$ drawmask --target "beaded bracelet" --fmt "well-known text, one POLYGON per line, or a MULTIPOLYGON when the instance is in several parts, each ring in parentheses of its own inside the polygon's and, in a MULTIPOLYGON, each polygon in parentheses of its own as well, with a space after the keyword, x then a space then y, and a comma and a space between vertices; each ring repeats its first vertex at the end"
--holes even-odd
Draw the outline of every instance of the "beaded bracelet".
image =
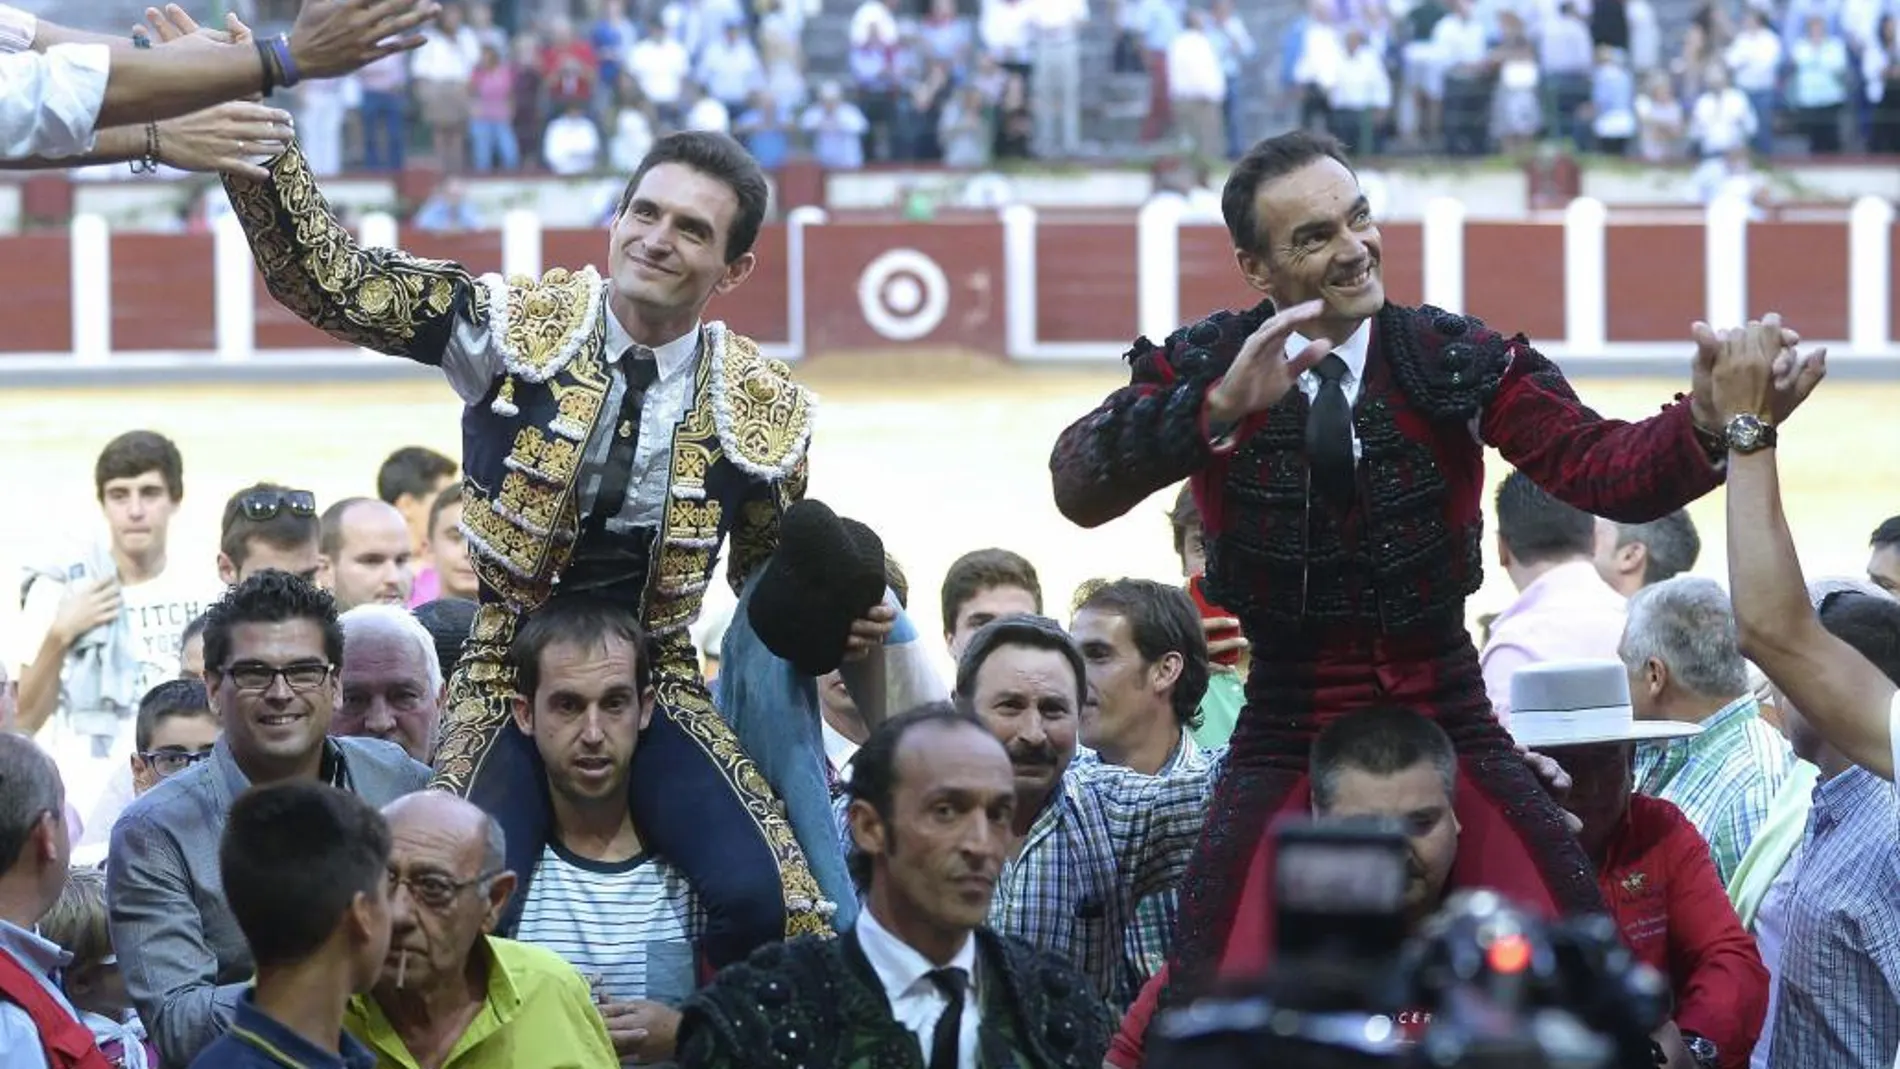
POLYGON ((136 175, 154 174, 159 166, 160 140, 157 122, 151 122, 146 125, 146 149, 143 157, 130 161, 131 172, 136 175))

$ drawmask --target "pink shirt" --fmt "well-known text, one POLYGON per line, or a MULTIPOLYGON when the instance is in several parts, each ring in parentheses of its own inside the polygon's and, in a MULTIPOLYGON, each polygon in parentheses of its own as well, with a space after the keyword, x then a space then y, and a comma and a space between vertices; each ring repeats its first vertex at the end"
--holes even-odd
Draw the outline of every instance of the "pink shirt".
POLYGON ((490 67, 478 67, 471 76, 471 88, 472 98, 471 117, 476 120, 508 123, 512 121, 514 109, 515 71, 506 62, 490 67))
POLYGON ((1626 615, 1626 600, 1601 579, 1590 560, 1582 560, 1555 566, 1521 591, 1517 599, 1495 618, 1480 660, 1485 686, 1500 722, 1508 727, 1511 676, 1528 664, 1551 661, 1616 659, 1626 615))

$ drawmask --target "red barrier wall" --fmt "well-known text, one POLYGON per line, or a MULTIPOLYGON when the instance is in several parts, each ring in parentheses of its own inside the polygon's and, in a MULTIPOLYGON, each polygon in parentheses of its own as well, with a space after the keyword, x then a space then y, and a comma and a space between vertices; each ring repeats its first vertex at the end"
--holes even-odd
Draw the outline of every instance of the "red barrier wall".
MULTIPOLYGON (((1006 352, 1009 285, 1004 226, 992 215, 978 214, 922 224, 872 220, 835 220, 803 229, 804 352, 888 349, 894 345, 958 346, 998 354, 1006 352)), ((1130 212, 1044 214, 1034 229, 1034 335, 1037 343, 1122 347, 1138 333, 1140 290, 1136 220, 1130 212)), ((209 351, 216 348, 213 239, 205 235, 118 234, 110 238, 112 342, 117 351, 209 351)), ((1698 223, 1623 221, 1612 220, 1605 233, 1607 336, 1612 343, 1679 341, 1707 307, 1704 228, 1698 223)), ((1565 336, 1565 229, 1561 224, 1471 222, 1464 229, 1465 308, 1501 329, 1555 345, 1565 336)), ((1779 311, 1814 339, 1841 339, 1849 335, 1849 227, 1843 222, 1765 222, 1748 228, 1747 306, 1779 311)), ((63 352, 72 349, 69 238, 62 233, 0 239, 0 352, 63 352)), ((740 289, 714 300, 710 315, 765 343, 794 340, 788 230, 773 223, 759 235, 756 268, 740 289)), ((1224 228, 1200 223, 1179 231, 1178 310, 1184 323, 1221 308, 1249 306, 1260 297, 1240 279, 1224 228)), ((1423 235, 1418 224, 1396 223, 1381 230, 1387 295, 1399 303, 1419 303, 1424 290, 1423 235)), ((473 273, 500 270, 503 240, 498 232, 446 235, 404 232, 403 245, 416 255, 457 261, 473 273)), ((258 350, 335 346, 270 299, 260 280, 254 288, 258 350)), ((542 235, 543 263, 604 268, 607 236, 601 230, 551 230, 542 235)), ((1900 233, 1891 231, 1893 301, 1900 305, 1900 233)))

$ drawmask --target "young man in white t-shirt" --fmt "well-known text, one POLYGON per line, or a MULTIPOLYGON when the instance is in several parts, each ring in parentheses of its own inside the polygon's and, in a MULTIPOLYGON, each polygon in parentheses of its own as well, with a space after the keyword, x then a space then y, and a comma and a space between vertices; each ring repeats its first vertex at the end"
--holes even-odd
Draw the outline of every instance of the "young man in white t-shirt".
POLYGON ((704 927, 697 897, 682 871, 645 848, 630 812, 629 765, 653 712, 655 693, 645 637, 631 611, 605 602, 577 596, 553 601, 526 619, 513 644, 517 676, 516 725, 539 753, 552 805, 553 827, 524 881, 511 937, 555 951, 591 981, 616 1050, 627 1064, 665 1062, 672 1059, 679 1004, 698 986, 697 941, 704 927))
POLYGON ((175 444, 155 431, 132 431, 113 439, 100 454, 95 466, 95 491, 110 534, 108 542, 30 571, 24 590, 17 730, 30 734, 57 759, 72 804, 85 813, 110 776, 129 759, 138 700, 153 686, 178 675, 182 631, 218 594, 212 577, 188 566, 168 568, 168 529, 183 493, 182 460, 175 444))

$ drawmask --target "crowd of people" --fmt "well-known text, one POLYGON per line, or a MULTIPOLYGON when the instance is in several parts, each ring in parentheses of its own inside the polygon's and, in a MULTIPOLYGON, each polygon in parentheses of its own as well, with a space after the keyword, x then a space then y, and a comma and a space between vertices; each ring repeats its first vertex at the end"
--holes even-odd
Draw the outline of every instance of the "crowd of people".
MULTIPOLYGON (((187 463, 164 433, 133 429, 104 445, 92 480, 105 535, 23 575, 20 678, 0 717, 0 1053, 22 1066, 789 1067, 1138 1067, 1158 1016, 1273 972, 1283 885, 1273 846, 1282 819, 1366 820, 1408 855, 1406 890, 1386 914, 1416 932, 1454 891, 1485 890, 1536 916, 1601 916, 1670 996, 1646 1043, 1664 1069, 1883 1069, 1900 1061, 1900 801, 1900 516, 1878 525, 1865 579, 1806 582, 1783 509, 1776 446, 1828 367, 1778 315, 1691 332, 1689 388, 1642 421, 1604 420, 1531 343, 1460 315, 1386 301, 1379 225, 1339 142, 1301 130, 1256 142, 1235 166, 1221 203, 1239 275, 1262 299, 1132 344, 1127 382, 1057 436, 1049 459, 1053 503, 1082 530, 1169 493, 1178 579, 1102 577, 1056 602, 1020 553, 974 547, 941 578, 940 621, 912 616, 909 579, 874 527, 808 496, 815 400, 790 371, 704 311, 748 281, 770 192, 761 164, 727 134, 683 130, 655 140, 612 213, 607 264, 508 279, 357 242, 328 207, 304 148, 273 120, 269 158, 229 168, 223 185, 271 297, 337 341, 432 367, 465 406, 459 459, 410 446, 387 458, 369 494, 325 503, 293 483, 257 482, 226 499, 216 550, 170 543, 187 463), (1683 507, 1717 491, 1726 504, 1727 584, 1691 575, 1700 545, 1683 507), (1494 551, 1518 596, 1474 637, 1465 621, 1494 551), (1488 447, 1508 461, 1488 543, 1481 500, 1488 447), (738 596, 729 618, 702 618, 715 581, 738 596), (950 666, 919 640, 939 623, 950 666)), ((178 10, 152 13, 152 48, 43 41, 66 32, 0 6, 0 72, 68 92, 55 104, 0 108, 3 142, 84 155, 100 115, 144 123, 419 47, 431 0, 306 1, 288 38, 204 33, 178 10)), ((1430 1009, 1367 996, 1409 1039, 1431 1041, 1430 1009)))

